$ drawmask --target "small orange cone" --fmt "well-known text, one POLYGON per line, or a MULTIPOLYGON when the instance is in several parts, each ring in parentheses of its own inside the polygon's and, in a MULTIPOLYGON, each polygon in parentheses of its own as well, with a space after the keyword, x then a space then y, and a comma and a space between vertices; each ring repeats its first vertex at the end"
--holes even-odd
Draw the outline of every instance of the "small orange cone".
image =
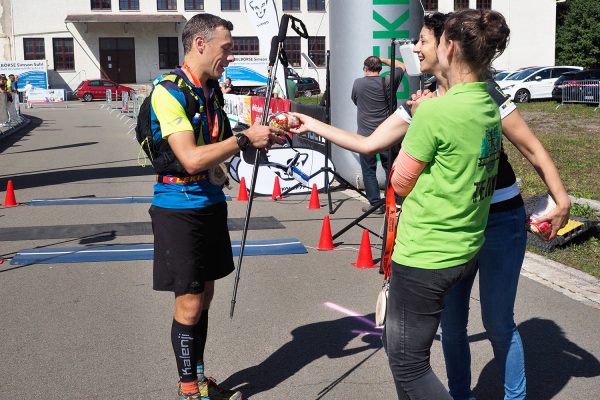
POLYGON ((317 189, 316 184, 313 184, 311 192, 311 195, 308 207, 308 209, 319 209, 321 208, 317 189))
POLYGON ((247 191, 246 187, 245 178, 243 177, 241 177, 239 190, 238 194, 237 201, 247 201, 249 200, 247 191))
POLYGON ((8 181, 5 198, 4 202, 2 204, 3 207, 10 207, 17 206, 12 180, 8 180, 8 181))
POLYGON ((281 190, 279 178, 277 175, 275 177, 273 190, 272 195, 272 200, 276 200, 277 198, 281 199, 281 190))
POLYGON ((332 237, 330 224, 330 220, 328 215, 326 215, 323 222, 319 244, 316 246, 317 250, 334 250, 333 240, 332 237))
POLYGON ((370 245, 369 233, 367 229, 364 229, 360 246, 357 262, 351 264, 358 268, 374 268, 378 266, 374 264, 372 257, 371 244, 370 245))

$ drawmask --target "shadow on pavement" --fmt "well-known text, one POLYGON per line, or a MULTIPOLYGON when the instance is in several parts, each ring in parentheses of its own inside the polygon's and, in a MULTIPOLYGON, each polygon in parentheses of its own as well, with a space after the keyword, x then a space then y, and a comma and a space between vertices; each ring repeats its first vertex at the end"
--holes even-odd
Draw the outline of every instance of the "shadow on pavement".
MULTIPOLYGON (((289 378, 314 361, 324 356, 331 358, 339 358, 354 355, 371 349, 375 350, 364 359, 330 384, 323 388, 320 393, 324 394, 328 392, 382 347, 381 335, 365 335, 361 337, 365 344, 359 347, 345 349, 349 342, 361 334, 357 330, 370 329, 353 317, 345 317, 340 319, 315 323, 302 326, 295 329, 291 332, 293 338, 259 364, 237 372, 221 383, 225 387, 234 387, 244 393, 244 398, 272 389, 289 378)), ((374 313, 364 316, 370 320, 374 320, 374 313)))
POLYGON ((97 142, 81 142, 81 143, 66 145, 58 146, 43 148, 24 151, 18 151, 9 153, 12 154, 18 154, 34 152, 42 151, 55 150, 60 150, 64 149, 71 148, 86 146, 97 144, 99 143, 97 142))
POLYGON ((34 117, 27 115, 27 117, 31 122, 26 126, 21 128, 15 132, 6 137, 0 138, 0 153, 4 152, 7 149, 13 147, 13 145, 21 140, 25 137, 29 135, 30 132, 41 125, 43 121, 39 118, 34 117))
MULTIPOLYGON (((554 399, 573 377, 595 377, 600 375, 600 362, 591 354, 568 339, 562 329, 554 321, 538 318, 534 318, 520 324, 518 328, 522 339, 525 353, 527 384, 527 397, 536 400, 547 400, 554 399)), ((479 399, 503 398, 503 388, 498 369, 493 359, 483 369, 476 386, 473 390, 474 396, 479 399)))

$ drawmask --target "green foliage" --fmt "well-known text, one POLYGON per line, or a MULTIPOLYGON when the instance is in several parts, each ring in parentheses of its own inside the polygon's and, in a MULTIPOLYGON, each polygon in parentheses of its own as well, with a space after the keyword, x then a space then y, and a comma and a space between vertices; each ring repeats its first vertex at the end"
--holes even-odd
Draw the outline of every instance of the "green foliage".
POLYGON ((560 26, 557 26, 556 45, 556 65, 577 65, 588 68, 600 66, 600 1, 596 0, 570 0, 566 3, 567 7, 565 14, 559 15, 559 19, 560 26))
POLYGON ((586 204, 583 204, 573 203, 570 211, 571 215, 578 216, 583 218, 592 219, 596 219, 597 217, 595 210, 590 206, 586 204))

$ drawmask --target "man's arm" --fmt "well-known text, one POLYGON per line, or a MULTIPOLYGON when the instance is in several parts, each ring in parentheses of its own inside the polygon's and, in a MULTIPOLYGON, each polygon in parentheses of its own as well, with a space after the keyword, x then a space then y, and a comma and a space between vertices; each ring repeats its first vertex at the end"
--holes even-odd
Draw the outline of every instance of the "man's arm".
MULTIPOLYGON (((162 86, 157 86, 152 95, 152 107, 159 122, 163 138, 167 140, 175 155, 188 174, 194 175, 224 161, 239 152, 236 136, 234 136, 217 143, 197 146, 192 126, 180 102, 162 86)), ((242 133, 247 136, 252 146, 256 148, 266 148, 270 146, 273 138, 273 133, 282 132, 276 128, 256 124, 242 133)))
MULTIPOLYGON (((396 59, 395 63, 395 68, 399 68, 403 70, 404 71, 406 71, 406 67, 404 63, 401 61, 396 59)), ((392 62, 392 60, 388 58, 380 58, 381 62, 386 65, 389 66, 391 66, 392 62)))

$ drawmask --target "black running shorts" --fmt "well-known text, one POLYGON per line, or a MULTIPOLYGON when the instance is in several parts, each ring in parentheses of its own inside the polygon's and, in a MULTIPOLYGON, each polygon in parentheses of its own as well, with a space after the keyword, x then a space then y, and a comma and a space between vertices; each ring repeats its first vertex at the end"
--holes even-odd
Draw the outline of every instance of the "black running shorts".
POLYGON ((152 221, 154 239, 153 289, 160 291, 171 291, 177 294, 195 294, 204 292, 204 283, 222 278, 231 273, 234 268, 230 237, 227 225, 227 204, 223 202, 215 205, 200 209, 170 209, 152 206, 149 211, 152 221))

